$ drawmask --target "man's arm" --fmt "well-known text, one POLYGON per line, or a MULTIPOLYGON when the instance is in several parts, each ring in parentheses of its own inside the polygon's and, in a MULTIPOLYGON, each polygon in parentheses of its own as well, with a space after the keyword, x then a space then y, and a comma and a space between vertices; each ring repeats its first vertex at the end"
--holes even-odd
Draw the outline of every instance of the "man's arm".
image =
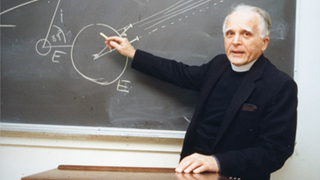
POLYGON ((130 43, 128 39, 114 36, 106 38, 106 45, 111 49, 118 49, 119 53, 132 59, 133 59, 132 68, 149 75, 159 79, 176 85, 183 88, 191 90, 199 91, 202 87, 206 73, 210 66, 209 64, 204 64, 200 66, 190 66, 186 64, 172 60, 167 59, 159 57, 143 51, 136 50, 130 43))

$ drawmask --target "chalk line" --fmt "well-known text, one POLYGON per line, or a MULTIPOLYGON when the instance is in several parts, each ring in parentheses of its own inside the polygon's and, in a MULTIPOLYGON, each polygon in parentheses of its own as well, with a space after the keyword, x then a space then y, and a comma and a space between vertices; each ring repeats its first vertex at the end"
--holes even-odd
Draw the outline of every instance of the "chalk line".
POLYGON ((33 0, 28 2, 27 2, 19 5, 11 8, 2 12, 0 12, 0 15, 4 14, 8 12, 21 7, 35 2, 40 0, 33 0))

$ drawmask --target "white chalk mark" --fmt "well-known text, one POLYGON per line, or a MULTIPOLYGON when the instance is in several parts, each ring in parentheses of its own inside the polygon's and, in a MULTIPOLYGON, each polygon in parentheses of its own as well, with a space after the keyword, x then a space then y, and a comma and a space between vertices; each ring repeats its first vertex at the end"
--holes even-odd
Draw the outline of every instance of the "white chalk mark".
MULTIPOLYGON (((194 8, 199 7, 195 5, 199 4, 201 5, 208 2, 212 0, 207 1, 203 3, 200 3, 204 1, 203 0, 196 2, 190 5, 176 11, 169 14, 163 15, 165 16, 160 17, 148 22, 141 25, 140 26, 140 27, 153 22, 156 21, 166 18, 164 21, 172 18, 175 17, 175 16, 190 10, 194 8), (168 18, 165 17, 170 17, 168 18), (191 7, 193 8, 190 8, 191 7)), ((163 22, 162 20, 161 22, 163 22)))
MULTIPOLYGON (((166 21, 176 16, 191 10, 211 1, 213 0, 201 0, 194 2, 194 0, 190 0, 186 1, 184 0, 180 0, 180 1, 161 11, 146 18, 134 23, 132 23, 128 26, 126 26, 118 30, 119 31, 123 30, 123 32, 120 36, 127 36, 126 32, 131 26, 139 24, 138 28, 149 24, 153 23, 155 23, 144 29, 145 31, 150 29, 157 25, 166 21)), ((155 31, 150 31, 149 34, 153 33, 155 31)), ((187 14, 184 18, 188 18, 187 14)), ((170 23, 173 25, 175 22, 170 23)), ((202 9, 198 11, 202 12, 202 9)), ((179 19, 180 22, 183 19, 179 19)), ((166 26, 162 26, 163 29, 166 26)), ((192 14, 195 15, 195 13, 192 14)))
MULTIPOLYGON (((27 2, 11 8, 2 12, 0 12, 0 15, 4 14, 13 10, 24 6, 30 4, 34 2, 39 1, 40 0, 33 0, 28 2, 27 2)), ((0 23, 0 27, 4 27, 7 28, 12 27, 16 27, 16 25, 1 25, 0 23)))
POLYGON ((66 43, 66 39, 65 35, 60 27, 59 27, 55 25, 52 26, 58 29, 58 34, 62 34, 63 36, 64 43, 66 43))
POLYGON ((0 27, 16 27, 16 25, 1 25, 0 23, 0 27))
POLYGON ((102 52, 106 51, 104 50, 108 48, 105 48, 99 53, 91 55, 95 58, 92 60, 95 60, 110 53, 116 50, 117 49, 113 49, 108 51, 104 53, 102 52))
POLYGON ((56 50, 58 51, 55 51, 52 57, 52 62, 57 63, 59 63, 59 61, 55 60, 55 58, 59 58, 62 56, 58 55, 57 54, 57 53, 64 54, 68 54, 66 52, 60 51, 56 50))
POLYGON ((175 6, 177 7, 170 9, 172 10, 169 10, 163 14, 168 14, 170 12, 183 6, 193 1, 194 0, 190 0, 188 1, 183 3, 178 6, 175 6))
POLYGON ((137 35, 136 38, 130 41, 130 44, 136 41, 139 41, 141 37, 139 38, 137 35))
POLYGON ((131 28, 134 26, 131 24, 127 25, 129 26, 124 27, 124 31, 122 32, 120 36, 122 37, 127 36, 126 32, 131 28))
MULTIPOLYGON (((47 40, 50 32, 50 30, 53 24, 54 19, 56 15, 57 11, 59 7, 59 5, 61 1, 62 0, 59 0, 56 6, 56 8, 54 12, 53 17, 50 24, 49 29, 45 38, 45 40, 47 40)), ((45 47, 46 43, 44 43, 43 47, 45 47)))
POLYGON ((130 81, 126 80, 119 80, 118 83, 117 87, 117 91, 122 92, 129 93, 129 90, 127 86, 128 83, 132 83, 130 81), (124 83, 124 85, 120 84, 123 83, 124 83))
MULTIPOLYGON (((119 79, 124 73, 128 65, 128 57, 126 57, 126 61, 124 67, 122 71, 119 75, 119 76, 114 79, 115 80, 102 82, 101 81, 106 79, 104 78, 99 78, 97 79, 91 78, 85 75, 76 67, 73 55, 74 49, 74 45, 79 35, 87 28, 88 28, 95 25, 93 24, 89 24, 80 30, 79 32, 76 36, 73 42, 73 44, 71 50, 71 61, 74 68, 82 77, 97 84, 102 85, 109 85, 113 83, 119 79)), ((121 35, 113 28, 107 25, 103 24, 97 24, 108 28, 114 31, 119 36, 121 35)), ((100 57, 105 55, 106 54, 111 52, 106 52, 108 53, 101 54, 100 57)), ((132 43, 134 41, 133 39, 132 43)))
POLYGON ((162 20, 144 29, 147 30, 163 22, 176 16, 183 13, 195 8, 204 4, 213 0, 208 0, 206 1, 191 7, 188 9, 186 9, 177 13, 162 20))
MULTIPOLYGON (((104 47, 99 53, 91 55, 95 58, 92 60, 95 60, 101 57, 102 57, 102 53, 109 47, 104 47)), ((111 49, 108 53, 112 52, 111 49)), ((104 53, 104 55, 105 55, 105 54, 104 53)))
MULTIPOLYGON (((155 19, 146 23, 145 23, 139 26, 142 26, 153 22, 156 21, 163 19, 165 20, 161 21, 162 22, 172 18, 175 17, 175 16, 190 10, 197 7, 200 5, 204 4, 205 3, 210 1, 212 0, 207 1, 203 3, 200 3, 204 1, 203 0, 199 1, 183 8, 171 13, 155 19), (168 17, 170 18, 165 18, 168 17), (198 4, 199 4, 198 6, 197 5, 198 4)), ((158 22, 157 24, 159 24, 158 22)))
POLYGON ((186 117, 183 118, 190 123, 191 121, 186 117))
MULTIPOLYGON (((153 15, 149 16, 149 17, 134 23, 132 23, 132 25, 136 25, 137 24, 145 21, 152 18, 153 17, 163 13, 164 12, 169 10, 174 7, 178 4, 184 1, 185 0, 181 0, 179 1, 173 5, 169 7, 164 10, 161 11, 153 15)), ((119 31, 120 31, 124 29, 125 27, 118 30, 119 31)))
MULTIPOLYGON (((55 46, 49 46, 52 48, 72 48, 72 45, 57 45, 55 46)), ((43 47, 46 48, 50 48, 47 46, 43 47)))
POLYGON ((21 7, 35 2, 40 0, 33 0, 28 2, 27 2, 19 5, 11 8, 2 12, 0 12, 0 15, 4 14, 8 12, 21 7))
POLYGON ((50 42, 48 40, 44 39, 40 39, 40 41, 39 39, 35 46, 36 51, 39 55, 44 56, 45 56, 50 53, 52 47, 51 46, 50 42), (43 45, 42 47, 42 42, 44 44, 48 43, 50 45, 47 47, 45 49, 43 45), (41 46, 41 50, 46 49, 48 49, 44 52, 39 52, 41 51, 37 48, 39 47, 41 46))
POLYGON ((61 22, 63 25, 63 10, 61 8, 60 12, 61 22))

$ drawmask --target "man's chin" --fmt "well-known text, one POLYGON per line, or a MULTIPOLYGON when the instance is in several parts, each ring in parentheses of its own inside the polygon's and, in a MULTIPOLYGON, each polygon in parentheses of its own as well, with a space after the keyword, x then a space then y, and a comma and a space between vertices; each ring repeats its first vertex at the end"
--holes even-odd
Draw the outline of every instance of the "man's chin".
POLYGON ((241 58, 232 58, 228 60, 233 64, 233 65, 238 66, 238 67, 243 65, 244 64, 244 60, 241 58))

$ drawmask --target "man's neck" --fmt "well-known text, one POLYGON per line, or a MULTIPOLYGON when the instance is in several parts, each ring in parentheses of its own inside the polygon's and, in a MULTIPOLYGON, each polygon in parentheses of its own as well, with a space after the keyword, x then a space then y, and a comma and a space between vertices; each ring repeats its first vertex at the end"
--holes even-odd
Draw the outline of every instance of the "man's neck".
POLYGON ((250 70, 250 69, 257 60, 255 60, 247 64, 240 66, 235 66, 235 65, 231 63, 231 68, 232 66, 233 71, 238 72, 246 72, 250 70))

